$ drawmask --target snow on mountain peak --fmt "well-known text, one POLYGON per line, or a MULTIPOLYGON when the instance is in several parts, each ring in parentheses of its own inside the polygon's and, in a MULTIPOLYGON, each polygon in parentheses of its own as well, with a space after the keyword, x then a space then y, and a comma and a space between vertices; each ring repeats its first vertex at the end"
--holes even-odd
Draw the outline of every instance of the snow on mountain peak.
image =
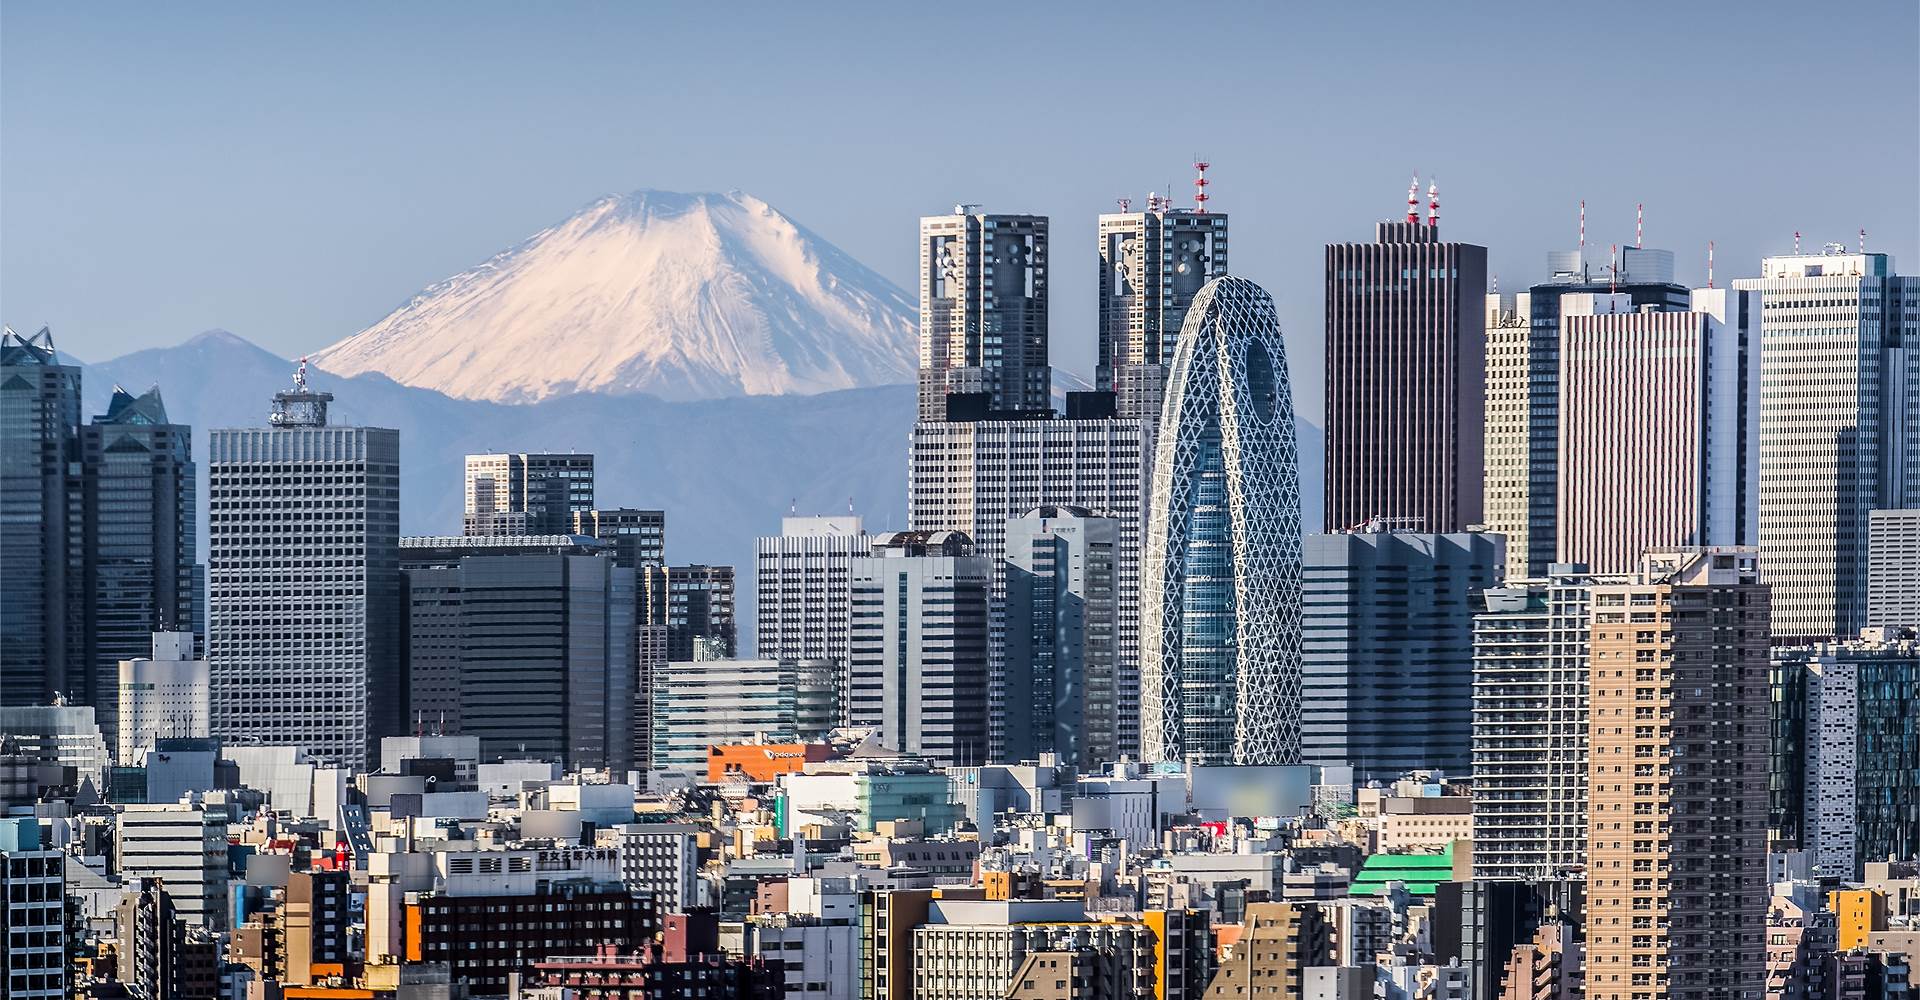
POLYGON ((915 307, 902 290, 761 200, 742 193, 684 193, 645 190, 604 198, 478 266, 426 288, 380 322, 312 355, 314 365, 345 376, 374 370, 398 381, 465 398, 524 403, 571 392, 645 392, 670 399, 802 393, 911 381, 917 364, 915 307))

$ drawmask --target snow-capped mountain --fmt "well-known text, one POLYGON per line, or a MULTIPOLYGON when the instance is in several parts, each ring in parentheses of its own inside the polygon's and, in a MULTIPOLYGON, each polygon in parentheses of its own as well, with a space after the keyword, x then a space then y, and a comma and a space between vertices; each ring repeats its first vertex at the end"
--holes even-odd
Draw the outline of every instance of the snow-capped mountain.
POLYGON ((673 400, 806 393, 912 381, 917 364, 916 308, 902 290, 764 202, 747 195, 640 191, 604 198, 479 266, 428 288, 376 324, 313 355, 314 364, 340 375, 379 372, 399 382, 469 399, 526 403, 575 392, 646 393, 673 400))

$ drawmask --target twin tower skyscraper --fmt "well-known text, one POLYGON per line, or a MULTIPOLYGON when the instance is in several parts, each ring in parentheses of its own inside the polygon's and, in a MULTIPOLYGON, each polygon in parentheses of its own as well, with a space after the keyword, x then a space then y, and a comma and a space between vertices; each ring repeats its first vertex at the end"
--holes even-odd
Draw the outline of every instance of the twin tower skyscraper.
POLYGON ((1043 216, 985 214, 968 205, 921 221, 919 418, 911 452, 910 520, 916 529, 966 530, 995 568, 990 634, 990 755, 997 758, 1009 745, 1008 690, 1065 690, 1060 678, 1009 678, 1036 665, 1007 662, 1008 630, 1033 626, 1007 620, 1002 562, 1006 522, 1042 505, 1079 505, 1119 521, 1117 661, 1104 698, 1118 709, 1102 744, 1147 761, 1192 764, 1283 764, 1299 762, 1301 571, 1299 483, 1294 417, 1285 348, 1271 297, 1254 283, 1227 274, 1227 216, 1153 198, 1146 211, 1101 215, 1098 224, 1099 349, 1093 393, 1068 393, 1064 416, 1054 413, 1048 351, 1049 227, 1043 216))

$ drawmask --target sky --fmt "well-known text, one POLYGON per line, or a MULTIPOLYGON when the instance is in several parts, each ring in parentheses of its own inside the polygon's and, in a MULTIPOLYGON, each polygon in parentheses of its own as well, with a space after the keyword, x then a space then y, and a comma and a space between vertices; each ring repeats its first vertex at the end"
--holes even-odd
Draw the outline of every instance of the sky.
POLYGON ((1676 251, 1680 281, 1703 284, 1707 241, 1717 241, 1717 280, 1757 273, 1759 256, 1834 241, 1890 252, 1907 273, 1920 269, 1920 21, 1914 0, 1808 3, 1616 3, 1580 5, 979 3, 962 5, 810 4, 6 4, 0 7, 0 318, 23 332, 50 324, 61 349, 93 362, 222 327, 286 356, 317 349, 375 322, 422 287, 474 265, 606 193, 646 188, 754 193, 901 285, 914 284, 916 219, 962 202, 1053 217, 1053 363, 1086 374, 1092 369, 1096 214, 1159 189, 1189 205, 1195 154, 1211 160, 1211 207, 1232 216, 1232 269, 1276 294, 1301 409, 1320 409, 1323 244, 1371 238, 1372 223, 1402 214, 1409 175, 1438 179, 1446 236, 1487 245, 1503 290, 1542 279, 1546 251, 1573 248, 1580 199, 1586 199, 1590 244, 1630 243, 1636 204, 1645 203, 1647 245, 1676 251))

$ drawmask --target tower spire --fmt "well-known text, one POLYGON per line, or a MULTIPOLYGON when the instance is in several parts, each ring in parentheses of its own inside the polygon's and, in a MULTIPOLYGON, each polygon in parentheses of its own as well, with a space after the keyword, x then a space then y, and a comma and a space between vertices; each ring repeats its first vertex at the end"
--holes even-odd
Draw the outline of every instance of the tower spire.
POLYGON ((1636 227, 1635 248, 1642 248, 1643 244, 1644 218, 1644 204, 1639 202, 1636 206, 1636 227))
POLYGON ((1418 225, 1418 173, 1415 169, 1409 189, 1407 201, 1407 224, 1412 225, 1418 225))
POLYGON ((1437 229, 1439 218, 1439 203, 1437 187, 1437 179, 1430 179, 1430 184, 1428 192, 1429 202, 1428 227, 1437 229))
POLYGON ((1195 186, 1195 212, 1200 213, 1206 212, 1206 204, 1210 197, 1206 189, 1209 183, 1206 177, 1206 171, 1210 166, 1210 162, 1196 156, 1194 167, 1196 171, 1195 186))

